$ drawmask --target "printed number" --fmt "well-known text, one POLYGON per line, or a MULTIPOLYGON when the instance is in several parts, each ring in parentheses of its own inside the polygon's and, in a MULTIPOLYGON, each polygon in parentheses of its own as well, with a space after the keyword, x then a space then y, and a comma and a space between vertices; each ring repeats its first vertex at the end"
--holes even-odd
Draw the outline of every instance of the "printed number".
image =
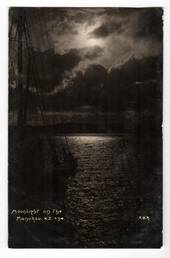
POLYGON ((148 216, 139 216, 139 220, 145 220, 150 221, 150 217, 148 216))

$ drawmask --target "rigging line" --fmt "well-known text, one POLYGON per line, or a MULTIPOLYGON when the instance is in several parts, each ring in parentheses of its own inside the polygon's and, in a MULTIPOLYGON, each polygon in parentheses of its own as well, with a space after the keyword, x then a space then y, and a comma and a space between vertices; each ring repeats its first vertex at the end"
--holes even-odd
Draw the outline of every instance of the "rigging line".
POLYGON ((23 91, 23 44, 22 40, 23 34, 23 26, 22 26, 24 21, 24 17, 22 12, 21 9, 18 13, 18 42, 17 51, 18 49, 17 58, 17 63, 18 77, 19 75, 17 82, 18 83, 19 107, 17 120, 19 128, 21 128, 23 124, 23 112, 22 108, 23 104, 23 97, 22 99, 23 91))
POLYGON ((13 43, 12 45, 11 39, 11 35, 13 31, 14 30, 15 35, 14 36, 15 40, 17 36, 17 29, 15 29, 15 31, 13 27, 14 27, 13 23, 12 22, 11 26, 10 31, 9 35, 10 33, 9 40, 9 69, 12 69, 13 73, 16 79, 16 74, 15 69, 16 71, 14 64, 16 61, 16 47, 13 43))
MULTIPOLYGON (((10 41, 13 28, 14 19, 13 15, 14 17, 14 14, 12 14, 10 26, 9 31, 8 37, 9 39, 9 46, 8 44, 9 50, 9 69, 8 67, 9 71, 9 77, 8 82, 10 87, 10 81, 11 83, 10 79, 13 74, 14 74, 14 78, 15 76, 15 74, 14 65, 12 61, 12 54, 13 52, 11 50, 12 46, 12 42, 10 41)), ((12 123, 14 123, 15 118, 14 107, 12 110, 12 123)), ((13 95, 13 92, 10 93, 13 95)))
MULTIPOLYGON (((12 18, 10 19, 12 19, 10 28, 9 33, 9 43, 13 42, 12 41, 12 39, 17 40, 16 39, 17 29, 16 27, 18 27, 13 25, 15 25, 14 22, 14 14, 13 12, 12 18), (14 34, 14 37, 12 38, 12 34, 14 34)), ((18 24, 18 17, 19 16, 15 17, 16 24, 18 24)), ((10 48, 9 49, 10 51, 10 48)))
MULTIPOLYGON (((8 37, 11 38, 12 31, 14 20, 14 12, 11 16, 11 22, 9 32, 8 37)), ((9 15, 10 17, 10 14, 9 15)))
MULTIPOLYGON (((9 35, 9 68, 11 65, 15 76, 16 76, 14 65, 14 64, 16 60, 16 51, 15 46, 16 45, 12 46, 13 45, 11 39, 12 31, 14 34, 14 39, 16 42, 17 34, 17 30, 15 26, 14 28, 14 21, 13 22, 11 24, 9 35)), ((12 16, 13 21, 14 19, 14 17, 13 18, 12 16)), ((14 16, 14 13, 13 15, 14 16)))
MULTIPOLYGON (((44 42, 45 47, 46 45, 50 46, 50 43, 48 31, 45 32, 43 31, 40 33, 46 36, 46 40, 43 40, 44 42)), ((41 18, 39 13, 37 13, 37 17, 35 14, 35 12, 33 15, 36 20, 38 15, 38 20, 39 20, 41 25, 40 27, 41 31, 43 27, 44 28, 43 20, 41 18)))
MULTIPOLYGON (((72 152, 70 151, 69 143, 68 143, 68 140, 66 136, 63 137, 65 138, 65 141, 68 148, 68 149, 69 152, 72 152)), ((45 33, 48 44, 50 45, 49 36, 48 33, 45 33)), ((38 17, 40 22, 41 21, 41 19, 38 13, 38 17)), ((34 14, 34 18, 37 18, 37 17, 35 17, 35 14, 34 14)), ((41 26, 41 29, 43 26, 41 26)), ((28 23, 28 21, 27 22, 28 23)), ((42 25, 44 25, 42 24, 42 25)), ((42 60, 42 61, 44 61, 42 60)), ((41 58, 42 59, 42 58, 41 58)))
MULTIPOLYGON (((27 24, 30 23, 29 18, 31 17, 27 17, 26 23, 28 28, 29 27, 31 27, 27 24)), ((42 62, 43 63, 44 63, 44 60, 41 56, 40 54, 40 58, 42 62)), ((29 33, 29 37, 31 44, 32 42, 30 35, 29 33)), ((37 15, 36 17, 34 13, 33 15, 35 19, 36 18, 37 20, 37 15)), ((39 15, 40 14, 37 14, 39 18, 40 22, 41 20, 41 19, 39 15)), ((41 69, 42 68, 43 70, 44 66, 42 65, 41 69)), ((42 71, 42 73, 43 75, 45 71, 42 71)), ((27 32, 30 33, 30 31, 27 32)), ((40 92, 41 94, 41 89, 40 92)), ((45 106, 45 105, 44 104, 44 106, 45 106)))
MULTIPOLYGON (((26 72, 28 76, 26 78, 26 83, 25 81, 26 85, 25 88, 24 101, 23 116, 23 121, 24 125, 26 123, 27 115, 27 109, 28 103, 27 99, 28 101, 28 97, 30 82, 30 60, 31 59, 27 58, 28 61, 26 65, 26 72)), ((26 50, 26 42, 24 47, 25 47, 26 50)), ((28 55, 29 54, 25 55, 28 56, 28 55)))
MULTIPOLYGON (((43 100, 40 90, 39 85, 38 87, 39 81, 37 84, 36 78, 38 81, 37 74, 37 73, 33 75, 34 83, 35 81, 34 87, 35 85, 36 91, 37 91, 41 101, 41 105, 39 105, 39 107, 41 115, 42 120, 45 126, 46 124, 47 126, 48 122, 45 115, 44 114, 43 109, 44 107, 43 100)), ((50 137, 48 137, 45 133, 45 136, 49 145, 54 152, 54 146, 50 137)), ((27 43, 27 47, 29 55, 30 61, 32 56, 33 58, 33 55, 31 51, 33 49, 32 46, 30 51, 30 47, 28 45, 28 41, 26 41, 27 43)), ((24 35, 27 36, 27 33, 24 35)), ((33 68, 33 72, 35 72, 34 70, 33 68)), ((36 66, 37 65, 33 66, 36 67, 36 66)), ((31 42, 30 43, 31 45, 31 42)), ((55 154, 56 156, 56 153, 55 154)))
MULTIPOLYGON (((28 20, 29 19, 25 19, 25 24, 24 33, 26 40, 27 47, 30 58, 34 58, 34 68, 38 68, 36 66, 36 59, 32 52, 33 51, 32 42, 29 29, 28 20), (30 44, 30 46, 28 45, 30 44), (29 44, 28 43, 29 41, 29 44)), ((41 114, 42 119, 44 124, 47 124, 48 121, 47 121, 46 117, 43 112, 43 108, 45 112, 44 104, 40 87, 39 86, 39 82, 38 71, 37 71, 35 76, 33 76, 35 83, 35 85, 34 85, 40 97, 41 102, 41 106, 40 104, 39 107, 41 114)), ((54 150, 54 146, 51 140, 52 139, 46 136, 47 139, 51 148, 54 150)), ((35 72, 34 69, 33 71, 35 72)), ((68 143, 67 144, 68 146, 68 143)))
MULTIPOLYGON (((40 106, 39 102, 38 100, 38 107, 40 111, 42 120, 44 124, 46 124, 46 120, 44 114, 43 113, 43 109, 41 105, 40 106)), ((41 97, 40 94, 39 90, 36 86, 37 84, 36 80, 36 76, 37 75, 33 74, 32 82, 35 87, 36 91, 37 92, 39 97, 41 97)), ((27 44, 28 53, 30 61, 32 56, 30 51, 27 44)), ((34 73, 34 69, 31 69, 33 73, 34 73)), ((31 66, 32 68, 32 65, 31 66)))
MULTIPOLYGON (((40 13, 38 12, 37 14, 38 18, 38 19, 40 22, 41 27, 40 25, 41 35, 43 34, 43 30, 42 29, 44 26, 42 18, 40 17, 40 13)), ((45 73, 44 67, 45 69, 44 62, 44 58, 41 54, 40 56, 41 61, 42 65, 41 68, 42 74, 46 74, 45 73)), ((49 117, 51 116, 48 117, 50 122, 52 121, 53 125, 55 121, 54 118, 53 116, 52 119, 49 117)), ((41 38, 44 40, 42 40, 43 44, 44 47, 45 45, 46 47, 47 43, 44 39, 45 38, 41 38)), ((35 15, 35 12, 34 14, 34 18, 37 18, 35 15)), ((49 42, 48 40, 48 45, 50 45, 49 42)))
MULTIPOLYGON (((42 107, 44 110, 45 112, 45 106, 43 98, 40 87, 39 88, 39 84, 41 84, 39 80, 38 74, 38 70, 36 70, 36 74, 35 78, 37 79, 37 83, 35 85, 39 93, 42 106, 42 107)), ((32 43, 29 30, 28 19, 27 19, 25 23, 25 36, 28 37, 27 41, 27 45, 29 40, 31 47, 31 51, 33 50, 32 43), (27 34, 26 31, 26 25, 27 27, 27 34)), ((35 64, 34 68, 36 68, 36 59, 34 55, 32 55, 34 54, 30 52, 30 49, 28 45, 28 49, 29 51, 31 56, 34 57, 34 63, 35 61, 34 65, 35 64)), ((47 117, 45 117, 43 113, 40 114, 43 116, 43 120, 47 123, 48 121, 47 117)))
MULTIPOLYGON (((52 143, 52 139, 47 137, 50 147, 54 149, 54 144, 52 143)), ((28 36, 30 40, 31 45, 32 43, 30 35, 30 32, 28 28, 28 36)), ((27 19, 26 22, 27 29, 29 26, 28 24, 29 20, 29 19, 27 19)), ((41 57, 42 62, 44 62, 44 59, 43 61, 41 57)), ((40 93, 41 95, 41 91, 40 89, 40 93)), ((43 101, 43 98, 42 99, 43 101)))
MULTIPOLYGON (((22 27, 21 28, 21 29, 24 33, 24 27, 23 26, 24 20, 23 23, 17 25, 22 27)), ((24 42, 23 41, 24 45, 24 50, 25 48, 26 43, 24 42)), ((15 37, 17 34, 17 28, 16 30, 15 37)), ((23 18, 24 18, 24 17, 23 16, 23 18)), ((21 51, 22 51, 22 50, 21 49, 21 51)), ((26 52, 25 53, 26 55, 26 52)))
MULTIPOLYGON (((37 76, 38 76, 38 71, 35 76, 33 76, 35 81, 35 85, 34 86, 36 87, 36 91, 37 90, 40 97, 42 107, 41 107, 39 107, 40 109, 41 114, 43 122, 46 124, 47 120, 43 113, 43 112, 42 108, 43 108, 45 112, 44 105, 40 89, 38 85, 39 84, 37 76), (37 83, 36 81, 37 78, 37 83)), ((25 36, 27 40, 26 41, 28 51, 30 59, 31 57, 33 58, 34 56, 32 52, 32 50, 31 38, 30 38, 28 26, 27 25, 27 30, 26 32, 26 27, 24 28, 25 32, 25 36), (31 46, 31 47, 30 47, 28 43, 28 39, 29 41, 29 42, 31 46), (29 49, 31 48, 31 50, 29 49)), ((36 68, 36 64, 35 64, 36 62, 34 57, 34 68, 36 68)), ((32 70, 34 72, 35 72, 33 68, 32 70)))
MULTIPOLYGON (((31 37, 30 34, 29 28, 28 19, 26 19, 25 26, 25 37, 29 37, 28 38, 26 41, 27 45, 28 43, 29 42, 31 46, 31 51, 28 45, 28 47, 29 55, 33 57, 34 57, 35 63, 34 62, 35 66, 34 66, 36 69, 36 63, 35 65, 36 61, 35 58, 31 52, 33 50, 31 37), (26 27, 27 25, 27 29, 26 31, 26 27), (27 34, 26 32, 27 30, 27 34)), ((43 122, 45 123, 43 124, 47 124, 48 123, 48 119, 46 119, 46 115, 45 117, 43 111, 42 107, 44 108, 44 112, 45 110, 43 99, 41 92, 41 89, 39 87, 39 81, 37 84, 35 81, 35 86, 37 91, 40 96, 42 106, 43 107, 39 106, 43 122)), ((51 138, 46 136, 47 135, 45 135, 48 142, 52 150, 54 150, 54 145, 51 138)), ((35 77, 34 75, 34 79, 36 79, 36 77, 38 82, 38 79, 39 79, 37 75, 38 75, 38 70, 35 77)))
MULTIPOLYGON (((38 21, 39 19, 40 23, 42 26, 40 26, 41 31, 43 27, 43 26, 42 20, 38 12, 36 17, 34 12, 34 14, 33 15, 36 20, 38 15, 38 21)), ((49 46, 51 45, 49 39, 48 35, 47 34, 46 32, 45 34, 47 40, 45 41, 43 37, 44 44, 43 42, 44 47, 46 44, 47 46, 47 42, 49 46)), ((44 60, 41 56, 40 54, 40 57, 42 61, 42 63, 44 63, 44 60)), ((41 69, 42 68, 43 70, 44 66, 42 65, 41 69)), ((55 121, 53 117, 52 121, 54 122, 55 121)), ((44 34, 42 30, 41 33, 42 34, 44 34)), ((44 71, 43 72, 44 74, 44 71)))
MULTIPOLYGON (((23 45, 27 45, 27 49, 29 53, 30 58, 32 56, 33 58, 33 55, 31 55, 30 48, 28 42, 28 38, 29 36, 29 41, 31 45, 31 39, 29 34, 27 36, 26 29, 27 28, 23 25, 25 24, 24 22, 26 21, 26 17, 24 21, 21 25, 20 23, 20 26, 24 27, 22 28, 25 35, 25 42, 22 43, 26 43, 23 45)), ((40 87, 36 87, 36 91, 37 91, 39 95, 41 100, 41 105, 43 105, 39 107, 41 114, 42 119, 44 124, 48 123, 47 122, 47 120, 45 116, 44 117, 43 108, 45 111, 43 100, 41 94, 41 92, 39 88, 40 87)), ((13 60, 9 59, 11 60, 10 64, 12 67, 15 75, 16 77, 15 71, 14 64, 13 60)), ((16 28, 15 39, 17 35, 17 30, 16 28)), ((10 33, 12 33, 13 27, 11 27, 11 29, 10 33)), ((36 85, 38 86, 38 83, 35 82, 35 87, 36 85)), ((36 78, 36 77, 37 76, 33 77, 36 78)), ((18 19, 17 20, 18 22, 18 19)), ((28 32, 29 33, 29 30, 28 32)))
POLYGON ((44 113, 45 111, 45 110, 42 97, 38 84, 39 82, 38 83, 36 79, 37 75, 33 69, 32 68, 34 82, 33 85, 34 85, 39 97, 39 99, 41 102, 39 106, 41 114, 42 119, 44 124, 47 125, 48 123, 46 122, 48 122, 44 113))

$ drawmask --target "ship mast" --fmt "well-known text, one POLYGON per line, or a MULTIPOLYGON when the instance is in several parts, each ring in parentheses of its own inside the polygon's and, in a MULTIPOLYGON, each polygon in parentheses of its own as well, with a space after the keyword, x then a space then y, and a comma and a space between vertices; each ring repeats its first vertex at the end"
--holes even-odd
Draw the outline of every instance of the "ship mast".
POLYGON ((24 18, 23 11, 22 9, 18 9, 17 26, 17 40, 18 44, 17 55, 17 66, 18 78, 17 82, 18 96, 18 101, 19 105, 18 108, 17 120, 17 124, 19 128, 20 132, 22 132, 23 126, 23 28, 24 18))

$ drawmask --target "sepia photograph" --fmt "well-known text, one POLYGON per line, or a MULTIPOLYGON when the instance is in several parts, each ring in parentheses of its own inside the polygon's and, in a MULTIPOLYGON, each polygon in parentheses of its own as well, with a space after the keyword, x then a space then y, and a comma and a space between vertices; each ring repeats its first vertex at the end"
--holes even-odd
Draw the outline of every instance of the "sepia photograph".
POLYGON ((10 7, 8 15, 8 128, 8 244, 9 248, 160 248, 162 244, 162 114, 163 90, 163 8, 157 7, 137 8, 133 7, 10 7))

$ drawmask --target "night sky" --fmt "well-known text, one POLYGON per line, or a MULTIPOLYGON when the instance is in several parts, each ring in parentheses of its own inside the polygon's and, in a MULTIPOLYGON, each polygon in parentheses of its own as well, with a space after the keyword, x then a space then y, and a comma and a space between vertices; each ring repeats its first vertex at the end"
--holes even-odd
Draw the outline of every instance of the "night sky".
POLYGON ((54 8, 50 9, 44 8, 38 8, 27 10, 30 14, 30 18, 35 46, 43 50, 51 48, 56 51, 54 52, 62 55, 74 50, 79 55, 81 60, 75 65, 74 70, 85 70, 89 64, 95 63, 97 64, 101 64, 107 69, 114 66, 118 66, 126 62, 131 56, 138 58, 149 56, 156 56, 160 54, 161 48, 162 18, 162 10, 159 8, 131 9, 117 8, 54 8))
MULTIPOLYGON (((130 67, 130 60, 144 60, 150 58, 156 58, 161 57, 162 53, 162 27, 163 22, 162 18, 163 12, 161 8, 25 8, 28 28, 30 32, 32 42, 34 49, 44 62, 38 61, 38 68, 40 72, 40 76, 43 82, 42 88, 47 92, 54 94, 70 85, 70 82, 77 78, 77 74, 81 73, 80 80, 84 81, 85 77, 83 77, 90 68, 90 77, 94 72, 94 78, 96 85, 101 81, 100 76, 97 78, 101 71, 105 77, 111 72, 126 65, 130 67)), ((11 8, 10 18, 13 12, 17 17, 17 8, 11 8)), ((135 65, 129 69, 133 70, 135 65)))

